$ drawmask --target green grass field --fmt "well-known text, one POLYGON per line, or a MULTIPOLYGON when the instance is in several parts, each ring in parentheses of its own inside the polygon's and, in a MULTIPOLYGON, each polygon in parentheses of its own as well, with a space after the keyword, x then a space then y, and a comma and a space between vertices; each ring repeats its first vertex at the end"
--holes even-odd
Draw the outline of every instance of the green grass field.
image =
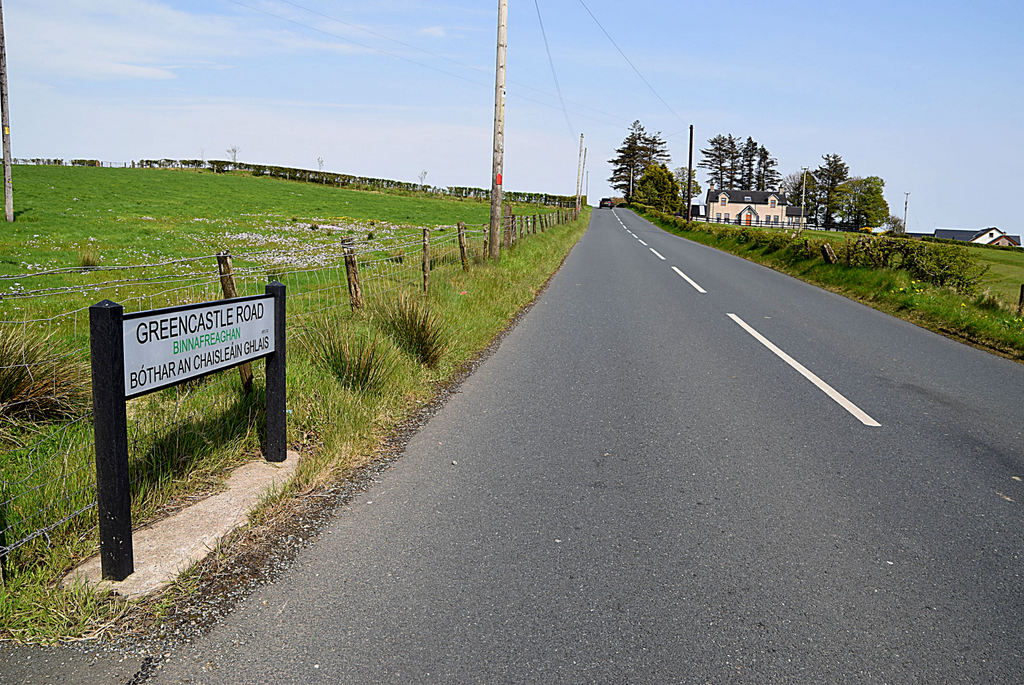
MULTIPOLYGON (((59 412, 43 402, 21 412, 7 399, 4 374, 0 372, 0 503, 5 502, 9 542, 66 517, 71 518, 18 548, 8 561, 6 584, 0 588, 0 636, 38 642, 122 630, 117 621, 129 611, 147 611, 84 588, 60 589, 56 582, 77 562, 97 551, 95 509, 85 509, 94 500, 92 425, 88 410, 88 306, 108 296, 131 310, 221 298, 214 253, 229 247, 234 255, 240 295, 259 293, 269 279, 279 279, 288 287, 288 443, 304 455, 296 480, 283 496, 307 493, 341 478, 367 460, 381 439, 492 339, 536 293, 585 230, 587 217, 524 237, 495 263, 484 260, 481 226, 468 235, 471 269, 462 271, 453 224, 484 224, 490 211, 487 203, 433 197, 371 193, 244 176, 178 171, 43 167, 15 168, 17 220, 4 243, 4 297, 0 299, 0 352, 13 349, 14 367, 23 362, 26 335, 53 368, 32 365, 33 392, 44 398, 59 388, 68 395, 59 412), (348 236, 357 242, 366 308, 351 311, 339 241, 348 236), (423 227, 431 227, 431 293, 422 295, 420 240, 423 227), (99 271, 83 267, 80 249, 90 245, 100 254, 99 271), (403 296, 415 311, 404 319, 390 306, 403 296)), ((128 401, 133 522, 139 526, 217 488, 234 467, 261 454, 264 364, 255 362, 255 392, 243 394, 234 369, 128 401)), ((517 214, 551 213, 551 208, 523 206, 517 214)))
POLYGON ((89 245, 99 252, 100 264, 143 263, 214 253, 223 249, 238 250, 290 245, 296 232, 313 244, 329 241, 338 234, 392 233, 404 225, 425 226, 448 225, 460 220, 472 225, 488 222, 489 203, 423 195, 374 193, 243 175, 178 170, 29 166, 14 167, 15 222, 0 240, 0 274, 21 273, 30 267, 36 270, 78 265, 79 250, 89 245), (310 224, 334 228, 308 231, 310 224))

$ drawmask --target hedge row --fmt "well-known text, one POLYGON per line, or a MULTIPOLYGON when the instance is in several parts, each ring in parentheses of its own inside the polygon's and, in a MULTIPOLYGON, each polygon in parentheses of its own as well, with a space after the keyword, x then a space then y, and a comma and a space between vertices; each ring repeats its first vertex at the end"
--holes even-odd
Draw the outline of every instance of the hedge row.
POLYGON ((988 267, 978 264, 968 248, 962 245, 921 241, 913 238, 862 234, 841 243, 820 238, 802 236, 796 231, 769 231, 756 228, 698 222, 693 222, 640 205, 632 205, 634 209, 682 231, 701 232, 709 234, 720 240, 730 240, 753 249, 763 249, 764 253, 776 253, 785 260, 826 260, 846 266, 903 270, 914 278, 944 287, 948 287, 964 295, 974 295, 988 267))
MULTIPOLYGON (((423 192, 453 197, 486 200, 490 200, 490 189, 454 186, 444 188, 396 180, 278 166, 254 164, 224 160, 203 160, 193 159, 173 160, 169 159, 153 160, 144 159, 138 161, 138 166, 146 168, 204 168, 219 173, 237 170, 260 176, 358 189, 403 191, 408 192, 423 192)), ((575 197, 549 194, 506 191, 503 198, 509 202, 536 204, 564 207, 575 207, 575 197)))

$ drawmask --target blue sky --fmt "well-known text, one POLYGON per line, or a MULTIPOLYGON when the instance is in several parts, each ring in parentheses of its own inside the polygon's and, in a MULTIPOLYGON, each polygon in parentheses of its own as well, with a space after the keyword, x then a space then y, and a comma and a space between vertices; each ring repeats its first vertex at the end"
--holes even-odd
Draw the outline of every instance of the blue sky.
MULTIPOLYGON (((893 214, 902 215, 904 192, 910 191, 910 230, 997 225, 1015 234, 1024 230, 1014 204, 1023 179, 1020 172, 1023 50, 1017 34, 1024 12, 1018 2, 737 2, 729 4, 584 0, 657 94, 627 64, 577 0, 538 0, 567 112, 559 104, 533 0, 510 0, 505 187, 571 194, 575 187, 578 135, 587 136, 590 199, 610 194, 608 162, 634 118, 668 137, 673 168, 686 164, 688 124, 695 124, 697 148, 717 132, 754 137, 776 156, 783 174, 818 165, 823 154, 839 153, 857 176, 881 175, 893 214)), ((428 184, 488 186, 490 170, 496 1, 414 0, 9 0, 4 7, 10 86, 12 142, 15 157, 85 157, 116 161, 144 158, 224 158, 226 147, 237 145, 245 161, 316 168, 318 156, 329 170, 410 180, 426 169, 428 184)))

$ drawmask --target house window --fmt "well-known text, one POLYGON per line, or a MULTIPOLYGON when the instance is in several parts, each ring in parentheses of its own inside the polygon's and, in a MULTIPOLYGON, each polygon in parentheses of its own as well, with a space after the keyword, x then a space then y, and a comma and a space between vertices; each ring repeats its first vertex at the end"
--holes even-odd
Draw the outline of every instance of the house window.
POLYGON ((744 201, 747 202, 751 202, 752 200, 753 199, 749 196, 745 196, 744 201))
POLYGON ((721 221, 722 217, 722 215, 719 211, 719 213, 716 213, 716 221, 721 221))
POLYGON ((726 206, 727 202, 727 196, 722 195, 724 196, 721 196, 720 201, 721 206, 726 206))
POLYGON ((724 218, 726 222, 728 222, 730 218, 730 217, 729 213, 725 213, 724 218))
POLYGON ((773 198, 770 201, 770 208, 775 208, 776 206, 776 200, 777 199, 773 198))

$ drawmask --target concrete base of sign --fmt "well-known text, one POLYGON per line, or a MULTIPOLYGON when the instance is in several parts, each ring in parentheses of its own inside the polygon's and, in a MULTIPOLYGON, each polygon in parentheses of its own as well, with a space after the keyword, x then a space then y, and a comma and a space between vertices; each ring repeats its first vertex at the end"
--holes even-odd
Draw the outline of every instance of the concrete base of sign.
POLYGON ((108 589, 128 598, 138 598, 167 586, 182 572, 205 557, 229 533, 246 522, 249 513, 270 490, 280 488, 295 473, 300 455, 290 450, 284 462, 276 463, 261 461, 249 463, 237 469, 227 480, 226 491, 205 499, 161 521, 133 532, 135 571, 123 581, 102 581, 99 555, 88 559, 69 573, 63 582, 66 587, 83 581, 103 589, 108 589))

